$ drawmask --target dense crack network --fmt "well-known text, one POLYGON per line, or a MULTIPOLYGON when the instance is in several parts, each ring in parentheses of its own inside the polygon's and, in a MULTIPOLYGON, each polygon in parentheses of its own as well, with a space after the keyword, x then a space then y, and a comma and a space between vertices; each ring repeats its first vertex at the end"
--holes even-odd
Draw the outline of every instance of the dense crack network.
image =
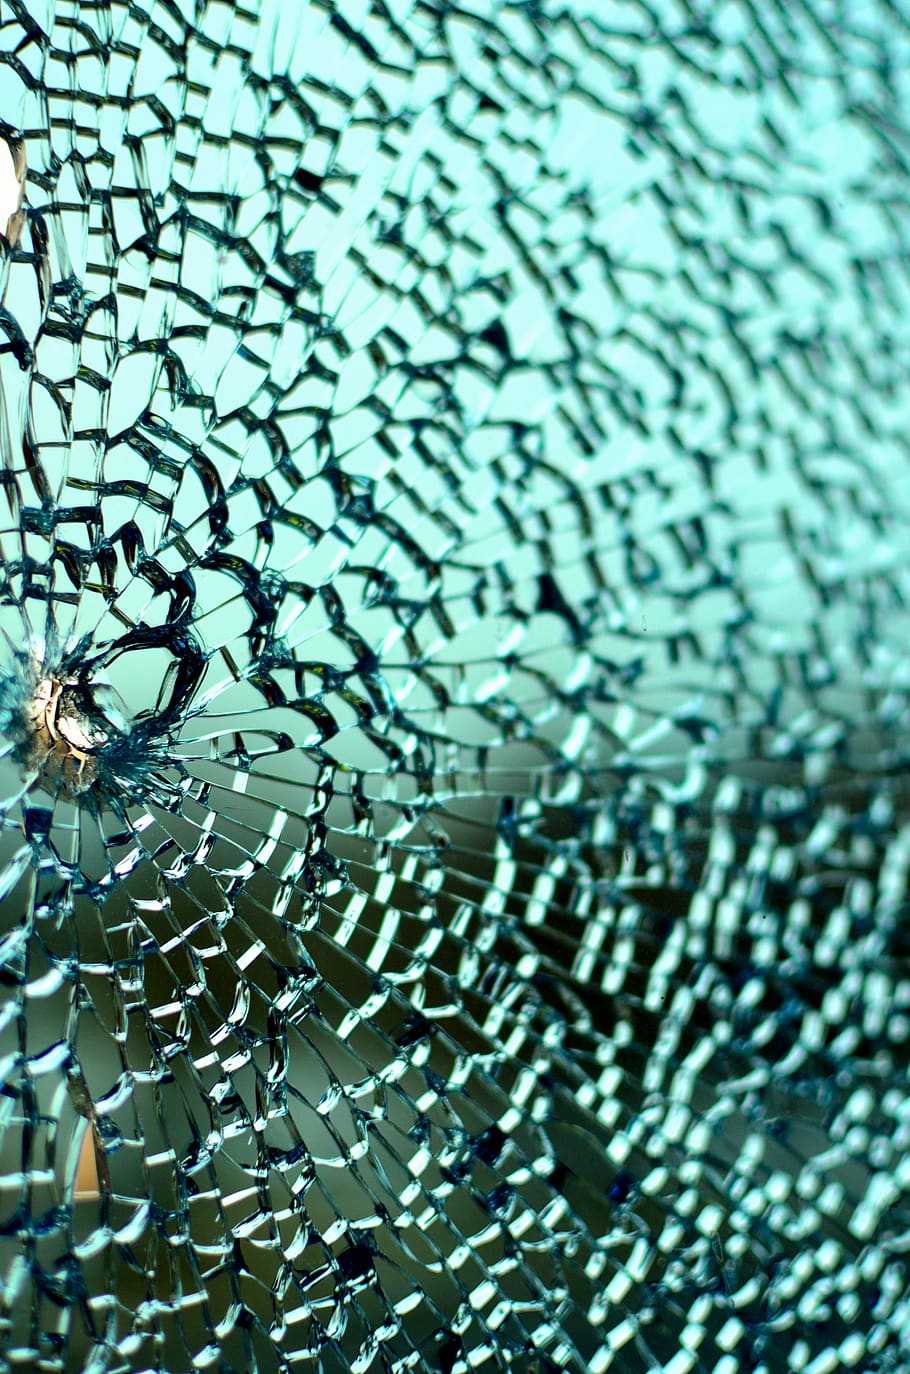
POLYGON ((910 13, 901 0, 731 0, 727 3, 455 0, 7 0, 0 15, 0 162, 25 177, 24 202, 9 201, 0 276, 0 731, 0 1366, 50 1371, 551 1370, 737 1374, 903 1369, 910 1344, 908 795, 910 13))

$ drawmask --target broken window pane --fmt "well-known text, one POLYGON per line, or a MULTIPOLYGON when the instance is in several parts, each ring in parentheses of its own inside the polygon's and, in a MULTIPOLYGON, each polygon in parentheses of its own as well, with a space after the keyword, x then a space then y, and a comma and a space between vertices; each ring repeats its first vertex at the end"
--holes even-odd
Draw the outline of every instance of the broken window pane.
POLYGON ((0 16, 0 457, 0 783, 0 1342, 11 1367, 51 1370, 712 1370, 898 1369, 910 1335, 907 1263, 908 506, 908 15, 899 4, 724 5, 316 0, 305 4, 9 0, 0 16))

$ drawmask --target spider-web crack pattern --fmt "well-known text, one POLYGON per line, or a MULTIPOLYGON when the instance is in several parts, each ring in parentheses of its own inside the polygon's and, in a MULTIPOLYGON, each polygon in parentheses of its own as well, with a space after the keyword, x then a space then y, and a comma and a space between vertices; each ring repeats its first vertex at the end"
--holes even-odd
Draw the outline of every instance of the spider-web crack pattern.
POLYGON ((908 802, 910 12, 902 0, 748 1, 504 0, 7 0, 0 13, 0 166, 18 177, 0 252, 0 1368, 114 1374, 318 1370, 803 1374, 904 1369, 910 1344, 908 802))

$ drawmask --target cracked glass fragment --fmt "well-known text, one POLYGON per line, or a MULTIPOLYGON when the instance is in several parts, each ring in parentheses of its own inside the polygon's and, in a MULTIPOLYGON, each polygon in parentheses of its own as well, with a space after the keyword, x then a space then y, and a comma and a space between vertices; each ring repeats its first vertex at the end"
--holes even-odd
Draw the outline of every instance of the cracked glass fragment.
POLYGON ((374 1, 7 0, 0 13, 0 1364, 47 1371, 577 1371, 680 1374, 903 1369, 910 1344, 908 794, 910 12, 903 0, 805 4, 374 1))
POLYGON ((23 140, 4 127, 0 120, 0 234, 9 245, 16 245, 22 226, 22 215, 21 210, 26 170, 23 140))

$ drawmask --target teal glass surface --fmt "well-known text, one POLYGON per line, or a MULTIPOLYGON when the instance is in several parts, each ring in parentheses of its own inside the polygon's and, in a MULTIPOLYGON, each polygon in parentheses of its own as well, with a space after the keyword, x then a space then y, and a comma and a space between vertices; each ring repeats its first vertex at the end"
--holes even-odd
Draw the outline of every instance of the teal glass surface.
POLYGON ((640 1374, 899 1374, 908 1364, 908 684, 910 12, 903 0, 638 4, 583 0, 4 0, 0 12, 0 1368, 116 1374, 316 1370, 640 1374))

